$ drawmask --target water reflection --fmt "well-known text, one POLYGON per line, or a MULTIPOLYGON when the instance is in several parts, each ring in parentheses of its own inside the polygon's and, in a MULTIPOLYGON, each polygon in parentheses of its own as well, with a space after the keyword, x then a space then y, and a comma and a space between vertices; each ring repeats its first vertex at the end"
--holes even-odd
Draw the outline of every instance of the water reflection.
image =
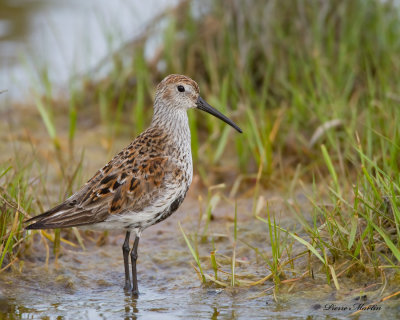
POLYGON ((136 320, 138 315, 139 311, 137 307, 138 298, 134 297, 132 297, 132 295, 127 292, 125 294, 125 312, 124 319, 127 320, 136 320))
POLYGON ((220 313, 216 307, 213 307, 213 314, 212 314, 210 319, 213 320, 218 320, 218 316, 220 313))
POLYGON ((5 297, 0 295, 0 319, 1 319, 5 318, 5 314, 7 314, 9 312, 10 306, 8 301, 5 297))

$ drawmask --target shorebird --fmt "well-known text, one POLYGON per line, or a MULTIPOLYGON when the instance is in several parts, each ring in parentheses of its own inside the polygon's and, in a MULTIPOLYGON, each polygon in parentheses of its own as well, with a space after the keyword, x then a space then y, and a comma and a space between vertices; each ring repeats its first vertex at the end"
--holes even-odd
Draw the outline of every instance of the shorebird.
POLYGON ((185 76, 172 74, 163 79, 157 87, 154 104, 154 112, 150 126, 118 154, 73 195, 57 206, 25 222, 35 222, 27 226, 26 229, 45 229, 75 227, 102 230, 118 229, 126 232, 125 240, 122 247, 125 273, 125 290, 130 290, 135 297, 139 294, 136 268, 138 243, 143 230, 167 218, 178 209, 185 197, 192 180, 193 172, 191 149, 191 139, 187 113, 188 109, 196 108, 209 113, 224 121, 241 133, 242 131, 234 122, 212 107, 199 95, 199 88, 196 82, 185 76), (133 248, 129 248, 130 233, 135 233, 133 248), (129 252, 131 257, 132 277, 132 286, 129 269, 129 252))

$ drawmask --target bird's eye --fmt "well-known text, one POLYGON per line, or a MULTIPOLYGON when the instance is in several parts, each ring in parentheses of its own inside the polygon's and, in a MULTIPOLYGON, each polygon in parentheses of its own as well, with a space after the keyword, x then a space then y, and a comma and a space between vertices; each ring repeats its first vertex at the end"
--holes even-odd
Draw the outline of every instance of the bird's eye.
POLYGON ((179 92, 185 92, 185 90, 184 86, 180 85, 178 85, 177 88, 179 92))

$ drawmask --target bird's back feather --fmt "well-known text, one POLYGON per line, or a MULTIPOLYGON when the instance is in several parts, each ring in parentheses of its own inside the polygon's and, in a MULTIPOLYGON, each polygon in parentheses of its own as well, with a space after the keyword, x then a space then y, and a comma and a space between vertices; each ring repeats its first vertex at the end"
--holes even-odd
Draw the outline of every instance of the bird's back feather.
POLYGON ((166 189, 171 187, 171 183, 185 183, 185 169, 179 165, 179 157, 174 157, 169 150, 175 146, 169 145, 166 133, 161 129, 152 127, 143 132, 126 148, 118 154, 106 165, 100 170, 77 192, 61 204, 40 215, 26 221, 27 222, 34 222, 25 229, 38 229, 61 228, 101 223, 111 216, 123 214, 127 212, 139 212, 161 197, 166 189))

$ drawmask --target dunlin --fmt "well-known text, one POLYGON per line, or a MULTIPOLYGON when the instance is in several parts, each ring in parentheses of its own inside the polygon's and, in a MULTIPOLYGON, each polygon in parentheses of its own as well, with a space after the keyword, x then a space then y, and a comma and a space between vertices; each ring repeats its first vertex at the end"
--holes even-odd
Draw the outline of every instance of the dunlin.
POLYGON ((181 75, 169 75, 161 81, 157 88, 154 105, 154 114, 149 128, 142 133, 100 170, 78 191, 59 205, 27 221, 32 223, 25 229, 50 229, 54 228, 79 227, 94 229, 116 229, 126 231, 126 237, 122 247, 125 272, 125 290, 131 290, 133 295, 138 295, 137 275, 136 271, 137 251, 140 237, 144 229, 165 219, 178 209, 185 197, 193 177, 190 130, 188 123, 187 110, 195 108, 208 112, 230 125, 238 131, 243 132, 234 122, 212 107, 200 97, 198 84, 188 77, 181 75), (132 250, 129 248, 130 233, 136 234, 132 250), (132 274, 132 286, 130 281, 129 264, 129 251, 131 256, 132 274))

